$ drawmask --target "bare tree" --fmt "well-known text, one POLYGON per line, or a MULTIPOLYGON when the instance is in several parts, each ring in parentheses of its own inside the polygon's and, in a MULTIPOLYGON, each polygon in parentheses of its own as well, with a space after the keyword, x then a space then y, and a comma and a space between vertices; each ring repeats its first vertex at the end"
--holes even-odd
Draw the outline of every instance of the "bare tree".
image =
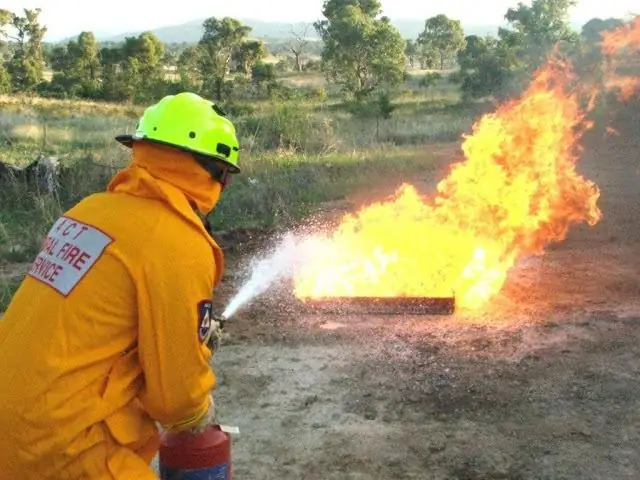
POLYGON ((292 45, 289 50, 293 53, 295 60, 296 70, 301 73, 302 67, 301 58, 305 48, 309 42, 308 36, 310 25, 308 24, 302 24, 299 29, 292 27, 289 33, 292 37, 292 45))

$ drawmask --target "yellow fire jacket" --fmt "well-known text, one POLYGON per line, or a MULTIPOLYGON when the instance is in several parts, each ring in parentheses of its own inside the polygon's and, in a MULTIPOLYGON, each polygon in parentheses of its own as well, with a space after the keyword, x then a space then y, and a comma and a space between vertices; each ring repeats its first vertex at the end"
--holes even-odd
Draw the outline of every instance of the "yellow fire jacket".
POLYGON ((216 205, 221 188, 189 155, 162 147, 143 143, 134 145, 132 165, 115 175, 106 192, 91 195, 63 215, 51 228, 38 255, 0 323, 0 478, 25 479, 156 479, 148 465, 158 449, 157 422, 168 428, 182 429, 196 425, 207 412, 215 377, 209 364, 212 353, 202 341, 209 325, 212 295, 223 271, 222 251, 207 232, 193 207, 205 214, 216 205))

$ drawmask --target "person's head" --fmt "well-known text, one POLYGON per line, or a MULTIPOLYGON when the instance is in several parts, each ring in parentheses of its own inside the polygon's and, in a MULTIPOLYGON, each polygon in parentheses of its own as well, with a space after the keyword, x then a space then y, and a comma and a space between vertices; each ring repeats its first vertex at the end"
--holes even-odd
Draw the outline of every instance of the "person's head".
POLYGON ((169 172, 163 180, 176 180, 176 173, 182 169, 184 173, 181 185, 186 190, 202 190, 206 185, 193 185, 194 182, 219 184, 218 194, 229 183, 230 175, 238 173, 239 145, 234 125, 214 103, 190 92, 184 92, 179 94, 166 96, 157 103, 147 108, 140 120, 133 135, 117 135, 116 140, 133 150, 135 163, 141 164, 150 170, 154 169, 154 157, 160 162, 159 157, 172 156, 167 160, 170 165, 157 165, 157 171, 169 172), (136 162, 136 150, 147 152, 150 148, 153 152, 149 158, 136 162), (192 185, 184 185, 186 178, 192 185), (203 174, 195 174, 195 170, 203 174))

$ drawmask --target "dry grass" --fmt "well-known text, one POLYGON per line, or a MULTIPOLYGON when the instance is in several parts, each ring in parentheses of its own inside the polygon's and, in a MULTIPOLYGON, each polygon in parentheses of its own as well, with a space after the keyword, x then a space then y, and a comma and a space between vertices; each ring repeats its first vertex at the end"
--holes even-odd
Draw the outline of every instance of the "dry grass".
MULTIPOLYGON (((457 88, 444 79, 435 86, 427 88, 419 86, 421 72, 410 77, 402 91, 394 100, 396 108, 390 120, 379 120, 371 116, 353 116, 330 91, 321 86, 324 81, 318 74, 292 75, 281 80, 295 86, 300 97, 287 101, 252 100, 246 103, 250 110, 232 112, 233 119, 237 125, 243 148, 252 152, 294 148, 296 152, 313 154, 341 151, 389 143, 400 146, 436 141, 453 141, 470 127, 483 105, 460 105, 457 88)), ((116 104, 101 102, 45 99, 26 96, 0 96, 0 141, 3 145, 2 160, 20 163, 28 162, 39 153, 74 156, 78 153, 109 159, 115 155, 104 152, 112 149, 113 137, 119 133, 132 131, 137 120, 144 110, 144 106, 116 104)))
POLYGON ((49 99, 23 94, 25 95, 0 95, 0 110, 3 115, 9 113, 26 111, 35 115, 40 114, 42 115, 53 114, 58 117, 91 116, 123 116, 129 118, 138 118, 144 110, 144 107, 140 106, 102 102, 86 100, 67 100, 49 99))
POLYGON ((323 75, 317 72, 309 72, 311 73, 306 73, 283 76, 281 80, 284 85, 295 88, 327 88, 327 83, 323 75))

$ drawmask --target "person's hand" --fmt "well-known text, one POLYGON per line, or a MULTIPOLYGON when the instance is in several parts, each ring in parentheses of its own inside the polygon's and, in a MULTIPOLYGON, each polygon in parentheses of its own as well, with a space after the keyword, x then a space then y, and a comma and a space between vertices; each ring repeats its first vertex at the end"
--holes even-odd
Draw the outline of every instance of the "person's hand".
POLYGON ((223 332, 224 320, 220 317, 214 317, 212 320, 212 324, 207 336, 204 341, 209 349, 215 354, 220 345, 221 341, 228 338, 227 334, 223 332))

